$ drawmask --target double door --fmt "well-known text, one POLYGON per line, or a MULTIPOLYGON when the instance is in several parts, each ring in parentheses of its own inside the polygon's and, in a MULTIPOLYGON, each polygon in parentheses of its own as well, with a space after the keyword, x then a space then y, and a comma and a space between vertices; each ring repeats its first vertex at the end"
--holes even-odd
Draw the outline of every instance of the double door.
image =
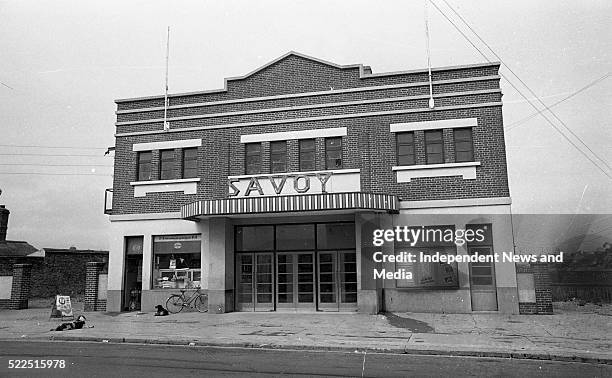
POLYGON ((271 311, 275 310, 310 311, 318 310, 325 311, 355 310, 357 303, 356 251, 302 251, 300 252, 253 253, 237 253, 236 258, 236 310, 241 311, 271 311))

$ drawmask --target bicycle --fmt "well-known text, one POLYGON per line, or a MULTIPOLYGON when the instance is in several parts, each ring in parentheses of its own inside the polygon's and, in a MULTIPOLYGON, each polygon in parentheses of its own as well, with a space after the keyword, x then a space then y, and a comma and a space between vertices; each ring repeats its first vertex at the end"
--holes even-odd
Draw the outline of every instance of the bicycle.
POLYGON ((184 289, 180 290, 181 294, 180 295, 176 294, 171 295, 167 300, 166 305, 166 309, 171 313, 178 313, 182 311, 184 307, 195 308, 199 312, 208 312, 208 296, 205 294, 200 292, 200 287, 197 287, 197 290, 195 291, 187 298, 185 294, 186 290, 184 289))

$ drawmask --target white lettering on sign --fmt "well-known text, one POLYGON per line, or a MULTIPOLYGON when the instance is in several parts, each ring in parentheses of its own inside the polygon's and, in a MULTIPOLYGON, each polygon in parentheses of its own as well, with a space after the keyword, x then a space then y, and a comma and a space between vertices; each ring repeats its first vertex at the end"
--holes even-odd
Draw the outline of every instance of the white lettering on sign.
POLYGON ((337 193, 356 192, 360 191, 360 173, 358 169, 346 169, 342 170, 307 172, 281 173, 266 175, 228 176, 228 197, 248 197, 252 198, 264 196, 298 195, 303 194, 337 193))

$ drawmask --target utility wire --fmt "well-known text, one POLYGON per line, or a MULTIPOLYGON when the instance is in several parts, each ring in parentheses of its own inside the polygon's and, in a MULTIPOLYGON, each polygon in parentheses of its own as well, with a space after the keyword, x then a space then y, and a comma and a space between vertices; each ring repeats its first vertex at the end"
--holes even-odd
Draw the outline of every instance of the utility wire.
POLYGON ((66 157, 95 157, 104 158, 104 156, 103 155, 95 154, 54 154, 34 153, 0 153, 0 156, 45 156, 66 157))
POLYGON ((45 164, 25 163, 0 163, 0 166, 38 166, 61 167, 108 167, 112 169, 113 165, 101 164, 45 164))
MULTIPOLYGON (((442 0, 453 12, 469 29, 512 74, 535 98, 545 109, 549 111, 555 119, 559 122, 585 147, 599 160, 610 170, 612 167, 602 158, 596 153, 577 135, 550 109, 528 85, 523 81, 483 39, 457 11, 449 4, 447 0, 442 0)), ((549 121, 552 126, 569 141, 571 140, 558 128, 553 123, 549 121)), ((535 109, 539 111, 539 109, 529 101, 529 102, 535 109)))
MULTIPOLYGON (((600 166, 589 156, 581 149, 558 128, 544 113, 540 113, 545 120, 556 130, 572 145, 600 170, 609 178, 612 179, 612 175, 607 172, 600 166)), ((433 1, 429 0, 431 3, 446 20, 453 25, 453 26, 475 49, 489 62, 491 62, 489 58, 481 51, 461 29, 438 7, 433 1)), ((539 110, 528 97, 524 95, 520 89, 511 81, 504 75, 500 72, 500 76, 507 80, 510 85, 537 111, 540 112, 540 108, 539 110)))
POLYGON ((35 172, 31 173, 25 172, 0 172, 0 175, 41 175, 74 176, 103 176, 112 177, 112 175, 110 174, 84 173, 39 173, 35 172))
POLYGON ((61 146, 29 145, 16 145, 4 144, 0 144, 0 147, 18 147, 23 148, 39 148, 60 149, 100 149, 104 150, 108 147, 83 147, 65 146, 61 146))
MULTIPOLYGON (((572 93, 568 96, 550 105, 549 108, 555 107, 556 106, 574 97, 580 93, 593 86, 601 82, 606 79, 612 75, 612 73, 607 73, 607 74, 599 78, 585 86, 576 91, 572 93)), ((512 130, 518 127, 529 120, 535 117, 541 113, 541 110, 530 115, 507 126, 506 127, 506 131, 512 130)))

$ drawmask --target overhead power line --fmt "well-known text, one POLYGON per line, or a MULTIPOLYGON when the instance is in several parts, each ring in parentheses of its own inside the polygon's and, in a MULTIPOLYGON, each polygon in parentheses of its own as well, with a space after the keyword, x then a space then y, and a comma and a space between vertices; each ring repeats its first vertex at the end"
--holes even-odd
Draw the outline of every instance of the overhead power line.
MULTIPOLYGON (((544 108, 550 112, 554 118, 564 126, 567 131, 568 131, 586 148, 600 161, 609 169, 612 169, 612 167, 602 158, 597 154, 577 135, 566 125, 564 121, 559 118, 540 98, 502 59, 490 46, 470 25, 448 2, 447 0, 443 0, 444 2, 459 18, 469 29, 493 54, 512 74, 535 98, 544 108)), ((561 131, 551 123, 558 132, 565 136, 561 131)), ((537 110, 539 110, 533 104, 532 106, 537 110)), ((565 138, 569 141, 569 138, 565 138)))
POLYGON ((8 147, 29 148, 38 148, 59 149, 79 149, 83 150, 90 149, 97 149, 104 150, 108 148, 109 147, 96 147, 88 146, 84 147, 66 146, 60 146, 38 145, 20 145, 4 144, 0 144, 0 147, 8 147))
MULTIPOLYGON (((591 162, 596 167, 604 173, 608 178, 612 179, 612 175, 605 170, 585 152, 580 148, 566 135, 532 102, 511 80, 501 73, 500 76, 507 80, 510 85, 537 111, 541 114, 544 119, 558 132, 573 146, 591 162)), ((479 53, 490 63, 490 60, 472 41, 436 4, 432 0, 428 0, 438 11, 479 53)), ((510 72, 537 98, 541 102, 535 93, 532 92, 524 83, 502 60, 477 34, 457 12, 444 0, 443 0, 454 13, 457 14, 470 30, 481 40, 510 72)), ((585 145, 598 159, 603 161, 606 166, 609 166, 587 146, 585 145)), ((544 107, 552 113, 552 112, 546 105, 542 103, 544 107)), ((580 138, 576 136, 576 138, 584 144, 580 138)))
POLYGON ((0 163, 0 166, 38 166, 61 167, 108 167, 112 169, 113 165, 103 164, 46 164, 26 163, 0 163))
POLYGON ((112 177, 112 175, 110 174, 87 173, 46 173, 34 172, 30 173, 28 172, 0 172, 0 175, 34 175, 34 176, 38 175, 42 175, 65 176, 103 176, 112 177))
POLYGON ((54 154, 34 153, 0 153, 1 156, 45 156, 66 157, 96 157, 103 158, 106 157, 100 154, 54 154))
MULTIPOLYGON (((555 107, 556 106, 574 97, 580 93, 593 86, 601 82, 606 79, 612 75, 612 73, 607 73, 607 74, 593 81, 587 85, 572 93, 566 97, 550 105, 549 108, 555 107)), ((529 120, 535 117, 541 113, 540 111, 533 113, 530 115, 507 126, 506 127, 506 131, 509 131, 515 129, 529 120)))

